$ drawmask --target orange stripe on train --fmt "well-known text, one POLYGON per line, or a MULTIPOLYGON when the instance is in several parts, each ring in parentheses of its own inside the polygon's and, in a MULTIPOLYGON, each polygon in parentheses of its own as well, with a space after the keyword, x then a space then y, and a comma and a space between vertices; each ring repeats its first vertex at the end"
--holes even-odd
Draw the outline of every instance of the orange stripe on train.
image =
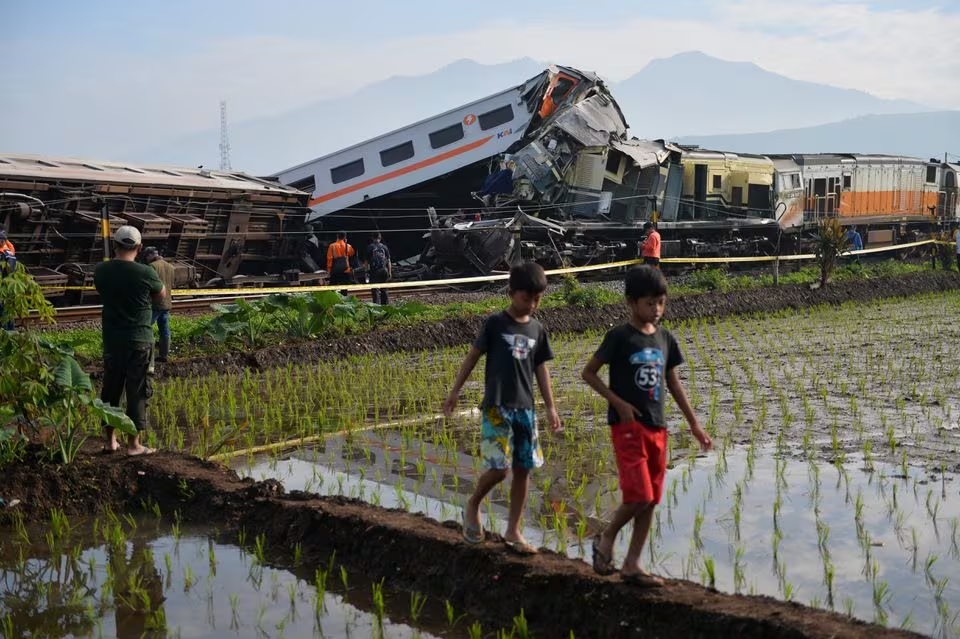
POLYGON ((380 176, 375 177, 327 194, 322 195, 309 201, 308 206, 313 206, 356 191, 435 164, 478 148, 493 138, 491 135, 451 150, 380 176))

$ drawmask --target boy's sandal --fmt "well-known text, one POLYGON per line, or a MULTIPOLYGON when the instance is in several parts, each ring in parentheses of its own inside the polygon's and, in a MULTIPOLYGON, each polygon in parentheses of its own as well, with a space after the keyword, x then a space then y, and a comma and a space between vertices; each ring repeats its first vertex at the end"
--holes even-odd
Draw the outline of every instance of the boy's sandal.
POLYGON ((658 576, 647 573, 641 573, 621 573, 621 579, 624 583, 637 586, 644 588, 662 588, 665 584, 664 580, 658 576))
POLYGON ((592 540, 592 566, 594 571, 599 575, 606 576, 613 574, 617 571, 612 563, 612 558, 604 554, 600 549, 601 533, 597 533, 592 540))
POLYGON ((522 541, 506 540, 505 538, 504 543, 508 549, 521 556, 530 556, 538 554, 538 550, 526 541, 522 541))
POLYGON ((482 542, 484 538, 484 534, 482 528, 479 526, 473 526, 468 523, 466 515, 466 511, 464 508, 463 515, 462 538, 468 543, 473 544, 477 544, 482 542))

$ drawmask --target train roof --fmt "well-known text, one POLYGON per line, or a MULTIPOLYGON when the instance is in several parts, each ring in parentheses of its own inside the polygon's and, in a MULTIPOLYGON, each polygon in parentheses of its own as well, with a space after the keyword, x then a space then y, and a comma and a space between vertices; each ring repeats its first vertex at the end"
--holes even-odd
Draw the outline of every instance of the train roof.
POLYGON ((24 154, 0 154, 0 179, 113 183, 137 185, 153 185, 197 189, 208 189, 281 194, 295 196, 308 196, 304 192, 277 182, 239 172, 163 165, 149 165, 110 161, 99 161, 65 157, 24 154))
POLYGON ((850 163, 861 161, 870 162, 876 164, 899 164, 903 163, 912 164, 929 164, 925 159, 909 156, 880 154, 834 153, 809 153, 787 154, 767 154, 772 160, 790 160, 802 165, 850 163))

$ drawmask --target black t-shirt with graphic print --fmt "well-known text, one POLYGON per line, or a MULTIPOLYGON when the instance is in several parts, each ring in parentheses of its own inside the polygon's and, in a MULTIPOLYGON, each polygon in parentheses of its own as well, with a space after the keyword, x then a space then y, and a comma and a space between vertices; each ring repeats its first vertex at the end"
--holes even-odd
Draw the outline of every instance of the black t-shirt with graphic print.
POLYGON ((546 331, 540 322, 532 318, 524 324, 516 321, 504 311, 488 317, 473 345, 486 356, 485 381, 485 391, 481 408, 498 406, 515 409, 532 409, 534 405, 534 384, 536 367, 554 358, 546 331))
MULTIPOLYGON (((668 330, 658 326, 654 334, 646 335, 630 324, 624 324, 608 331, 594 356, 609 366, 609 387, 617 396, 630 403, 637 409, 637 421, 650 427, 665 428, 664 407, 665 396, 668 391, 665 378, 667 371, 684 362, 677 340, 668 330)), ((608 406, 608 424, 613 425, 622 421, 614 407, 608 406)))

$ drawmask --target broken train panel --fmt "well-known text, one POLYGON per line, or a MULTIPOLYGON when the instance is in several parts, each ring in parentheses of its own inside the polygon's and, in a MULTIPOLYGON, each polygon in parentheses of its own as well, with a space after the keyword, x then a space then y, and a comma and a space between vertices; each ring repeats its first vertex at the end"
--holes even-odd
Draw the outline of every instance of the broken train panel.
MULTIPOLYGON (((101 231, 103 218, 113 228, 127 223, 141 230, 144 246, 155 245, 174 266, 177 287, 192 287, 199 283, 230 282, 235 276, 277 273, 296 265, 301 249, 300 237, 306 212, 307 194, 279 184, 240 173, 189 168, 92 161, 58 157, 0 154, 0 225, 15 244, 19 260, 44 285, 53 287, 47 293, 53 297, 64 292, 56 286, 92 286, 92 271, 109 249, 101 231)), ((71 301, 82 302, 84 296, 77 296, 71 301)))

